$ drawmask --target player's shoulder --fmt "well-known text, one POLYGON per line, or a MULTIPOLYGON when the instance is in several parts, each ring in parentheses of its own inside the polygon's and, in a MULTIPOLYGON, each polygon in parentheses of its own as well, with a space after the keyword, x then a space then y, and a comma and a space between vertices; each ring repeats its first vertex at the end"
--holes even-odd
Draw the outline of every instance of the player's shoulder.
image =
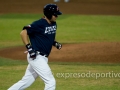
MULTIPOLYGON (((42 18, 40 19, 39 19, 33 22, 32 24, 35 25, 49 25, 49 24, 46 19, 42 18)), ((52 22, 52 25, 56 25, 56 22, 52 22)))
POLYGON ((38 24, 36 23, 41 23, 42 21, 42 19, 38 19, 38 20, 33 21, 33 25, 34 23, 38 24))
POLYGON ((49 23, 45 20, 47 19, 41 18, 33 22, 34 23, 44 24, 49 23))

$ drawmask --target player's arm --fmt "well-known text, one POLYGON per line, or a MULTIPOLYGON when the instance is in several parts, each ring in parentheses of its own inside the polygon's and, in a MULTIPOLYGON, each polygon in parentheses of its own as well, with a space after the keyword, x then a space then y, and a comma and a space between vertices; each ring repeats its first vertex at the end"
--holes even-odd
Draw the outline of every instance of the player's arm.
POLYGON ((25 45, 27 49, 29 54, 30 54, 30 57, 34 60, 36 57, 36 51, 34 50, 29 42, 28 35, 27 34, 27 30, 25 29, 23 30, 22 30, 20 34, 23 42, 25 45))
POLYGON ((29 44, 28 35, 27 34, 27 30, 25 29, 23 30, 22 30, 20 34, 23 42, 25 45, 29 44))
POLYGON ((31 25, 26 25, 28 26, 24 26, 20 34, 22 39, 23 43, 26 45, 30 43, 28 37, 29 33, 31 30, 31 25))
POLYGON ((53 46, 54 46, 58 49, 60 50, 62 48, 62 44, 58 42, 56 40, 53 42, 53 46))

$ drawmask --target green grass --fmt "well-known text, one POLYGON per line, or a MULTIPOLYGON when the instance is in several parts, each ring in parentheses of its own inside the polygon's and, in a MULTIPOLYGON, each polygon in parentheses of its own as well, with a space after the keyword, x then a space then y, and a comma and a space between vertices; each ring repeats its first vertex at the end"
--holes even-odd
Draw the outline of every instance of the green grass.
MULTIPOLYGON (((120 88, 120 72, 119 67, 120 69, 120 64, 106 64, 100 63, 102 64, 88 63, 82 63, 54 62, 50 62, 49 64, 56 79, 57 83, 57 89, 55 90, 119 90, 120 88), (97 78, 97 80, 95 76, 93 77, 84 77, 84 74, 89 74, 89 72, 92 73, 96 73, 101 74, 101 77, 97 78), (104 76, 105 73, 110 73, 114 76, 110 78, 109 76, 105 77, 104 76), (83 76, 79 77, 81 73, 83 76)), ((106 16, 84 15, 63 15, 59 17, 57 21, 58 25, 57 36, 57 40, 63 43, 73 43, 94 42, 119 42, 120 40, 120 16, 106 16)), ((42 15, 34 14, 4 14, 0 15, 0 24, 1 22, 0 29, 0 48, 23 45, 22 41, 19 34, 21 31, 23 26, 29 24, 33 21, 42 17, 42 15)), ((24 74, 25 70, 27 66, 27 61, 25 61, 13 60, 4 58, 0 58, 0 90, 5 90, 15 83, 16 82, 21 79, 24 74)), ((42 80, 38 78, 27 90, 43 90, 44 86, 42 80)))
POLYGON ((63 42, 71 42, 69 43, 73 42, 77 43, 82 42, 93 42, 110 41, 120 41, 120 16, 89 16, 73 15, 71 16, 58 21, 59 26, 58 30, 58 34, 57 38, 60 40, 63 42), (61 34, 63 38, 62 39, 62 40, 61 39, 61 34))
MULTIPOLYGON (((83 15, 63 15, 59 17, 57 21, 58 25, 58 27, 56 39, 61 42, 64 43, 73 43, 90 42, 113 42, 120 41, 120 16, 99 16, 91 15, 87 16, 83 15)), ((22 42, 20 37, 20 33, 24 25, 27 25, 33 22, 33 21, 38 19, 42 17, 44 15, 32 14, 4 14, 0 15, 0 24, 1 22, 0 29, 1 30, 0 37, 0 46, 3 47, 18 45, 22 45, 22 42)))
POLYGON ((18 14, 8 14, 8 15, 6 14, 4 15, 0 15, 0 20, 1 18, 0 23, 1 23, 0 28, 1 32, 0 35, 0 39, 1 43, 0 41, 0 46, 4 47, 17 45, 21 45, 22 43, 20 36, 20 33, 23 27, 23 26, 27 25, 32 22, 33 22, 34 19, 38 19, 36 15, 34 16, 35 15, 30 15, 26 14, 28 15, 24 14, 26 15, 18 14), (26 17, 30 16, 29 17, 29 18, 26 17))
MULTIPOLYGON (((120 75, 119 68, 120 68, 119 64, 92 64, 88 63, 84 64, 80 63, 60 63, 57 62, 53 63, 49 63, 50 66, 52 70, 54 76, 57 82, 57 86, 56 90, 63 90, 64 87, 64 90, 99 90, 119 90, 120 88, 120 82, 119 84, 120 75), (112 73, 109 75, 105 76, 103 75, 107 73, 112 73), (101 74, 101 77, 95 77, 99 74, 101 74), (92 74, 96 74, 96 76, 93 76, 92 78, 92 74)), ((5 90, 8 88, 16 82, 21 79, 24 74, 26 67, 27 67, 27 63, 24 61, 12 61, 9 64, 7 62, 8 60, 3 58, 0 58, 0 62, 3 59, 4 61, 4 65, 0 66, 0 86, 1 84, 0 90, 5 90)), ((44 85, 43 81, 39 78, 37 78, 37 80, 28 88, 25 90, 43 90, 44 86, 44 85)))
POLYGON ((18 60, 14 60, 6 58, 1 58, 0 56, 0 66, 9 66, 22 65, 26 65, 28 63, 26 61, 18 60))

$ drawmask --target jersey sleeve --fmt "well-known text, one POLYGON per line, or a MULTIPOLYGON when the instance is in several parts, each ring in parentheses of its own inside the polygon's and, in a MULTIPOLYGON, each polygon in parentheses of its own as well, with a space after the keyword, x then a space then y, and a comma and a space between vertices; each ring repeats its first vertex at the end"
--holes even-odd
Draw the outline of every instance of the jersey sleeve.
POLYGON ((34 34, 35 30, 36 30, 37 22, 33 22, 33 23, 23 27, 23 31, 25 28, 27 30, 27 34, 30 35, 30 34, 34 34))

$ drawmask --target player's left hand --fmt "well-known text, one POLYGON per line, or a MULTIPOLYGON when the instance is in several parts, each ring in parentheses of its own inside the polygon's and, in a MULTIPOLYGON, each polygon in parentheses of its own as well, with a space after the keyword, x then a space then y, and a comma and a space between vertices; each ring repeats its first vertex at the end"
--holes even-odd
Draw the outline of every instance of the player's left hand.
POLYGON ((56 48, 60 50, 62 48, 62 44, 58 42, 56 42, 55 45, 56 48))

